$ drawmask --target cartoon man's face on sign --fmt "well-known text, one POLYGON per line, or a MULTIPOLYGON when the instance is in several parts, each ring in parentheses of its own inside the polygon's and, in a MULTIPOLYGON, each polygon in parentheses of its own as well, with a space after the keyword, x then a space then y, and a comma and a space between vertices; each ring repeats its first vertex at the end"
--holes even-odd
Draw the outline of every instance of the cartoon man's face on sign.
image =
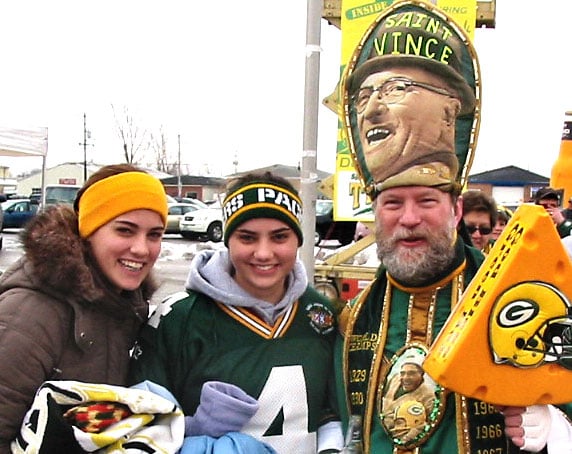
POLYGON ((460 102, 457 96, 442 78, 422 68, 406 67, 396 67, 374 73, 365 78, 359 89, 352 97, 352 108, 356 113, 360 144, 367 166, 370 170, 375 181, 380 181, 423 159, 425 153, 430 162, 436 152, 454 153, 455 145, 455 121, 460 109, 460 102))
POLYGON ((468 146, 474 125, 470 118, 474 114, 476 102, 474 80, 476 67, 467 47, 469 41, 463 31, 439 10, 428 3, 397 3, 382 12, 362 37, 348 65, 343 81, 344 123, 356 169, 362 180, 366 193, 374 198, 381 191, 391 187, 420 185, 425 186, 455 185, 460 165, 467 161, 468 146), (444 165, 449 169, 446 178, 443 173, 430 179, 425 164, 432 168, 444 165), (464 115, 469 120, 460 127, 457 119, 464 115), (457 140, 459 129, 461 139, 457 140))

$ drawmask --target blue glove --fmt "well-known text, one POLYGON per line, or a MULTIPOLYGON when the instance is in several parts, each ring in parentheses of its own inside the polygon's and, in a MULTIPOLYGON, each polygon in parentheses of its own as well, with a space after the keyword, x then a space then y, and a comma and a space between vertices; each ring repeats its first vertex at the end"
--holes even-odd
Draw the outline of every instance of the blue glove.
POLYGON ((257 440, 251 436, 241 433, 231 432, 217 439, 206 436, 202 436, 186 437, 179 454, 278 454, 275 450, 267 444, 257 440))
POLYGON ((258 410, 258 401, 247 394, 237 386, 223 382, 211 381, 203 384, 200 399, 200 403, 194 416, 185 416, 185 436, 207 435, 216 439, 229 432, 239 432, 258 410))

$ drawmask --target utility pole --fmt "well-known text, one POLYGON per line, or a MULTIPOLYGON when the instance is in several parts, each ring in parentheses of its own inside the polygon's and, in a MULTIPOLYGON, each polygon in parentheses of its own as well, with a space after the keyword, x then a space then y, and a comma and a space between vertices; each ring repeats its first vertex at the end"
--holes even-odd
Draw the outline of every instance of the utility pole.
POLYGON ((238 163, 239 165, 238 157, 238 153, 239 152, 235 151, 233 163, 234 168, 234 172, 235 174, 238 173, 238 163))
POLYGON ((304 263, 310 284, 313 283, 315 268, 314 245, 317 189, 317 124, 319 105, 319 83, 322 0, 307 0, 306 56, 303 137, 303 148, 300 184, 300 192, 303 208, 302 229, 304 237, 304 242, 300 251, 300 259, 304 263))
POLYGON ((86 123, 86 115, 84 112, 83 117, 83 142, 78 144, 83 146, 83 167, 84 173, 83 171, 84 182, 84 184, 87 179, 87 151, 86 153, 88 142, 87 144, 87 140, 91 138, 91 133, 87 130, 86 123))
POLYGON ((86 119, 86 115, 84 112, 83 117, 83 143, 84 163, 84 183, 86 182, 87 178, 87 155, 86 151, 87 143, 87 136, 86 119))
POLYGON ((179 198, 182 197, 182 191, 181 170, 181 147, 180 134, 178 134, 178 153, 177 168, 178 168, 177 172, 178 180, 177 178, 178 196, 179 198))

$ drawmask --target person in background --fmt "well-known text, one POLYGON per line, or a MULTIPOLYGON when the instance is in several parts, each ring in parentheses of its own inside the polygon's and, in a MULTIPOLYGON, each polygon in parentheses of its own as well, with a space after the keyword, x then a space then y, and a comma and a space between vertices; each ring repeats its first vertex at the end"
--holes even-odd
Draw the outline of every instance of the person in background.
POLYGON ((215 438, 231 432, 242 432, 272 447, 279 453, 315 453, 342 448, 343 438, 336 407, 333 377, 333 347, 335 339, 335 316, 329 300, 309 286, 305 268, 296 255, 303 240, 301 226, 301 201, 296 191, 288 181, 269 172, 262 174, 249 174, 229 183, 223 205, 225 250, 202 250, 192 261, 184 292, 176 294, 162 302, 144 330, 135 352, 130 376, 133 384, 148 379, 169 389, 181 405, 187 419, 186 436, 208 435, 215 438))
POLYGON ((464 224, 474 246, 484 252, 488 252, 489 246, 489 242, 492 237, 493 228, 496 224, 498 212, 496 204, 493 198, 478 190, 470 190, 462 193, 463 203, 463 218, 464 224))
POLYGON ((367 223, 361 221, 356 223, 356 226, 354 236, 354 241, 357 241, 356 242, 365 237, 371 233, 370 229, 367 223))
POLYGON ((497 212, 497 219, 493 229, 490 242, 491 246, 496 241, 508 223, 511 217, 510 213, 505 209, 499 209, 497 212))
POLYGON ((567 220, 572 220, 572 197, 568 199, 568 203, 567 206, 562 212, 564 216, 567 220))
POLYGON ((54 205, 39 213, 27 226, 22 235, 24 255, 3 273, 0 279, 0 436, 0 454, 9 453, 11 441, 17 436, 23 419, 40 385, 47 380, 71 380, 124 386, 127 382, 130 351, 148 314, 148 302, 155 288, 151 276, 151 270, 159 254, 167 216, 167 201, 161 181, 133 166, 125 164, 104 166, 89 178, 78 194, 73 208, 67 205, 54 205))
POLYGON ((534 198, 534 203, 544 207, 552 219, 560 237, 563 238, 571 234, 572 229, 572 220, 566 219, 560 207, 560 193, 551 187, 544 187, 537 191, 534 198))
POLYGON ((492 230, 492 233, 487 246, 484 250, 486 252, 490 252, 490 251, 508 223, 511 217, 511 212, 505 208, 501 208, 497 210, 497 215, 496 222, 492 230))

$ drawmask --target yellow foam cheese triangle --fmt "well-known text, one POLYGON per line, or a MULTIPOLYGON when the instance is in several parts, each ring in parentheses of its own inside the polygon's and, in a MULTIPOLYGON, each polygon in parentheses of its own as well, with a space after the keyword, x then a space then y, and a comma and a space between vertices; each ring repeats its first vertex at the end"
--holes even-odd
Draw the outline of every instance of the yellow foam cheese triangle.
POLYGON ((516 211, 452 313, 431 348, 423 366, 427 373, 439 384, 463 395, 499 405, 525 406, 539 404, 572 402, 572 368, 572 305, 568 296, 572 296, 572 265, 554 225, 543 207, 536 205, 522 205, 516 211))

